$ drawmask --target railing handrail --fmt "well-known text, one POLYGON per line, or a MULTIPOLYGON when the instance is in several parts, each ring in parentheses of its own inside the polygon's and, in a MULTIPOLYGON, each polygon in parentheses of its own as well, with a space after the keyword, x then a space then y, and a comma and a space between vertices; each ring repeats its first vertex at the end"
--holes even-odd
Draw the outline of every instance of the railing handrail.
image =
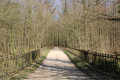
MULTIPOLYGON (((120 59, 120 54, 104 54, 104 53, 97 53, 97 52, 92 52, 88 50, 80 50, 80 49, 70 48, 71 49, 77 50, 82 52, 86 52, 87 54, 92 54, 97 56, 101 56, 101 57, 108 57, 108 58, 111 57, 111 58, 117 58, 120 59)), ((68 47, 69 48, 69 47, 68 47)))
POLYGON ((36 60, 40 55, 39 56, 40 52, 40 49, 36 50, 34 50, 30 52, 23 54, 16 55, 8 57, 2 58, 0 60, 0 76, 4 76, 9 73, 16 71, 22 68, 36 60))

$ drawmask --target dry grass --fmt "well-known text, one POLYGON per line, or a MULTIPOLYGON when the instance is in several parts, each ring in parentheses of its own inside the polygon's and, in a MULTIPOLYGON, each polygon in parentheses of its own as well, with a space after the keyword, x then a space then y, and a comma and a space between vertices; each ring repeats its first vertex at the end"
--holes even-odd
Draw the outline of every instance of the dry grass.
POLYGON ((3 76, 0 80, 22 80, 27 77, 30 73, 32 73, 39 67, 46 57, 48 55, 49 51, 48 49, 43 55, 43 56, 40 57, 39 61, 35 62, 30 65, 29 65, 22 70, 16 72, 8 75, 4 77, 3 76))

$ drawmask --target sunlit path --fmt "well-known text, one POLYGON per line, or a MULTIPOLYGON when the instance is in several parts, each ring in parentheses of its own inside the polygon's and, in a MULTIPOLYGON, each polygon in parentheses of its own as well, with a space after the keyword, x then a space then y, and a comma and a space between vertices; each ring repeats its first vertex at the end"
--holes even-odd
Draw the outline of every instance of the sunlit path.
POLYGON ((46 59, 43 63, 39 68, 40 69, 38 69, 33 73, 29 75, 27 79, 24 80, 93 80, 94 78, 90 76, 89 76, 83 72, 78 70, 65 54, 64 52, 59 49, 59 48, 56 47, 50 51, 46 59))
POLYGON ((120 0, 0 0, 0 80, 23 80, 21 79, 30 80, 91 80, 110 80, 111 78, 114 80, 120 80, 120 0))

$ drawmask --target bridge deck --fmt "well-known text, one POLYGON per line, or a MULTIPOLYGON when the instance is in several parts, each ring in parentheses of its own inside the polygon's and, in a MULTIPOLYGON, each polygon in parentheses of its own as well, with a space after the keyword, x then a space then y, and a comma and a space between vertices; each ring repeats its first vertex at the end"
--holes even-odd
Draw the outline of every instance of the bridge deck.
MULTIPOLYGON (((95 80, 94 78, 79 70, 78 70, 70 60, 63 51, 62 51, 58 48, 56 47, 50 51, 47 57, 41 66, 33 73, 29 75, 27 79, 24 80, 95 80)), ((102 78, 101 80, 103 80, 102 78)))

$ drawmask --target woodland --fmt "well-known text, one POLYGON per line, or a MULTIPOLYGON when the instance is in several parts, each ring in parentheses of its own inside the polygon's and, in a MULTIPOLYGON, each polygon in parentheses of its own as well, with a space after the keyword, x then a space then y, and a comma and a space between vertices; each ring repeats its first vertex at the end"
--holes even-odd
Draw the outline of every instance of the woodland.
POLYGON ((44 47, 53 47, 57 46, 61 47, 65 49, 65 54, 67 54, 72 55, 67 52, 68 51, 73 52, 76 57, 74 59, 75 64, 79 59, 82 59, 78 62, 84 61, 89 64, 93 66, 95 68, 104 72, 112 73, 110 75, 116 74, 114 75, 120 78, 120 24, 120 0, 0 0, 0 77, 16 71, 22 70, 25 66, 29 65, 38 60, 38 58, 42 59, 41 57, 44 52, 45 54, 46 57, 49 51, 44 47), (46 54, 45 52, 46 50, 47 52, 46 54))
POLYGON ((120 50, 120 1, 118 0, 0 0, 0 55, 1 57, 6 56, 19 54, 23 54, 26 52, 43 47, 48 46, 62 46, 76 49, 85 50, 93 52, 109 54, 118 54, 119 56, 120 50))

